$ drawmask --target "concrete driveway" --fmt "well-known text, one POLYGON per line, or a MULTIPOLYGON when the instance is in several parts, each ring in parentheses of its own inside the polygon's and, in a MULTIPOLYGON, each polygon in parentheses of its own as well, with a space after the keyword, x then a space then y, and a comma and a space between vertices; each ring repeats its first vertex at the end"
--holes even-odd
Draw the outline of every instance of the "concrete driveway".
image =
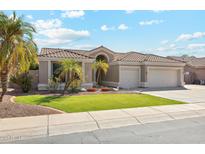
POLYGON ((189 103, 200 103, 205 102, 205 85, 185 85, 185 87, 184 88, 170 89, 148 89, 145 91, 143 91, 143 93, 148 94, 165 98, 181 101, 189 103))

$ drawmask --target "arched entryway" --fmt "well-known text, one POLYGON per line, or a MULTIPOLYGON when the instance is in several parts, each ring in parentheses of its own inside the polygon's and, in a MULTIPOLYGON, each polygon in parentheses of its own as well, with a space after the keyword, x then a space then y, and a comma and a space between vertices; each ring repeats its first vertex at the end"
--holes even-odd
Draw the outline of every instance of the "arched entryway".
MULTIPOLYGON (((100 75, 101 76, 97 76, 99 75, 98 70, 96 70, 95 76, 95 80, 97 83, 97 78, 99 78, 98 83, 96 84, 101 85, 102 85, 102 82, 105 77, 105 75, 101 70, 100 75)), ((104 61, 108 63, 109 59, 107 55, 101 54, 100 54, 96 56, 96 61, 97 61, 101 60, 104 61)))

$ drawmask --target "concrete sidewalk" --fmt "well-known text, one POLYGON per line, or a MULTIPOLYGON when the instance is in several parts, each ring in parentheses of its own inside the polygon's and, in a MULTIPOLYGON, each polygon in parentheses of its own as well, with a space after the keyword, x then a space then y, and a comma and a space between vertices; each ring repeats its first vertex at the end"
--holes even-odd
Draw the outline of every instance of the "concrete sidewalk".
POLYGON ((112 110, 97 111, 89 112, 74 113, 60 114, 29 117, 12 118, 0 119, 0 142, 9 142, 17 140, 22 140, 26 139, 42 137, 80 132, 92 131, 94 130, 110 128, 115 128, 124 126, 137 125, 142 125, 148 123, 153 123, 157 122, 173 120, 205 116, 205 103, 200 103, 196 104, 171 105, 163 106, 157 106, 149 107, 135 108, 112 110))

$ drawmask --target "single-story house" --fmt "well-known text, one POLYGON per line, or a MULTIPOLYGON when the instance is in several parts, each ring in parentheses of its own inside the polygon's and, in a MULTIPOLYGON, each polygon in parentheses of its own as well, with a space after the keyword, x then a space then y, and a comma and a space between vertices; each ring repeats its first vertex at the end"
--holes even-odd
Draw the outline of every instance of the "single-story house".
POLYGON ((172 57, 167 57, 171 59, 180 61, 186 63, 186 64, 184 68, 184 80, 186 84, 194 84, 192 83, 199 84, 205 84, 205 58, 198 58, 191 56, 193 57, 189 57, 185 56, 180 57, 170 56, 172 57))
POLYGON ((38 90, 45 90, 48 84, 48 79, 54 74, 57 67, 57 62, 63 59, 67 58, 71 58, 77 60, 82 66, 83 76, 82 83, 82 87, 92 87, 96 82, 96 70, 92 70, 92 63, 97 59, 103 59, 109 63, 109 69, 106 75, 103 75, 101 79, 101 84, 107 86, 125 88, 127 89, 141 87, 176 87, 184 85, 184 69, 185 63, 175 60, 164 57, 151 54, 144 54, 136 52, 131 52, 123 53, 115 52, 105 47, 101 46, 91 50, 75 50, 69 49, 47 48, 42 48, 41 52, 39 55, 39 79, 38 90))

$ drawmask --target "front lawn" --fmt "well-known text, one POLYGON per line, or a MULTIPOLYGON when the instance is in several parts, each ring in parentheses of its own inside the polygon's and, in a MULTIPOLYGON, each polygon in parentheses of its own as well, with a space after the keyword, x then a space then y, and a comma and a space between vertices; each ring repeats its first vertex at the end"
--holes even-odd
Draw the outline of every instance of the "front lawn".
POLYGON ((18 103, 35 105, 39 105, 46 106, 58 109, 67 112, 82 112, 86 111, 107 110, 113 109, 130 108, 138 107, 153 106, 163 105, 180 104, 184 104, 184 102, 181 102, 158 97, 144 94, 98 94, 94 95, 88 95, 66 96, 56 96, 38 95, 20 96, 16 97, 15 101, 18 103))

